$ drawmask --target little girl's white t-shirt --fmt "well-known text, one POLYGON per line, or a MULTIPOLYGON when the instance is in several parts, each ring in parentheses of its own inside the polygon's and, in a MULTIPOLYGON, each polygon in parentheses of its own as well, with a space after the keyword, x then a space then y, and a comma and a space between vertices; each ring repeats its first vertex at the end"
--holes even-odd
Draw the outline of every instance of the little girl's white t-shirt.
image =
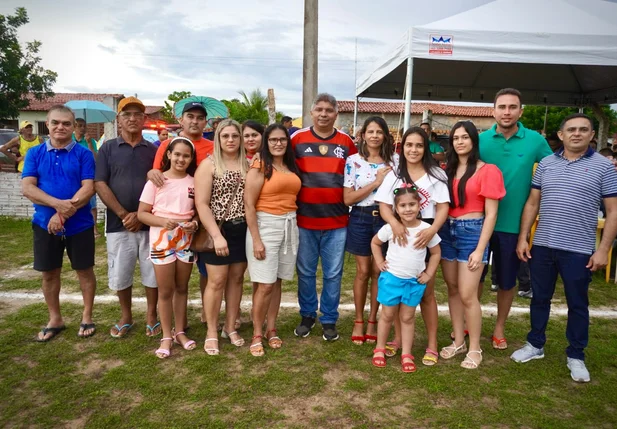
MULTIPOLYGON (((434 167, 431 171, 433 175, 443 180, 440 180, 425 173, 419 180, 414 182, 420 196, 420 207, 422 218, 427 219, 435 219, 435 205, 439 203, 450 203, 450 197, 447 182, 447 177, 444 171, 438 167, 434 167)), ((394 207, 394 195, 393 191, 398 188, 403 184, 403 180, 398 177, 394 171, 391 171, 385 178, 378 190, 374 198, 377 203, 382 202, 390 205, 394 207)))
MULTIPOLYGON (((430 228, 429 224, 421 221, 419 226, 412 228, 406 228, 409 232, 407 246, 402 246, 396 243, 393 239, 393 233, 390 225, 386 224, 378 231, 377 236, 383 243, 388 242, 388 250, 385 258, 388 264, 387 271, 399 278, 405 279, 416 278, 425 270, 426 266, 425 261, 427 249, 425 248, 416 249, 413 245, 417 233, 425 229, 430 228)), ((427 247, 431 248, 439 244, 441 240, 436 233, 429 242, 427 247)))

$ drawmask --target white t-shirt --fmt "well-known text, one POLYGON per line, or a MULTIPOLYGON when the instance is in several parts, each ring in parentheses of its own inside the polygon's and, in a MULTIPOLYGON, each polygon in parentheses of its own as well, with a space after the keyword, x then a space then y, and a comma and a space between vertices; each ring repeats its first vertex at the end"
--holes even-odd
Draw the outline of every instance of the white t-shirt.
MULTIPOLYGON (((450 203, 450 198, 447 183, 447 176, 441 168, 435 167, 432 170, 433 175, 442 179, 444 181, 438 180, 432 176, 425 174, 418 180, 414 182, 418 190, 420 197, 420 206, 421 214, 424 219, 435 219, 435 205, 439 203, 450 203)), ((375 195, 375 201, 385 203, 394 206, 394 196, 393 191, 402 185, 402 179, 398 178, 395 171, 391 171, 385 178, 375 195)))
MULTIPOLYGON (((413 244, 417 233, 425 229, 430 228, 429 224, 421 221, 420 225, 414 228, 407 228, 409 233, 407 246, 402 247, 393 240, 393 233, 390 225, 386 224, 378 231, 377 236, 382 242, 389 242, 386 257, 388 264, 388 269, 387 271, 399 278, 405 279, 416 278, 425 270, 426 266, 425 261, 427 248, 418 249, 414 248, 413 244)), ((439 236, 435 234, 428 244, 429 249, 439 244, 441 240, 439 236)))
MULTIPOLYGON (((349 188, 353 188, 353 190, 357 190, 373 183, 376 178, 377 170, 381 168, 386 167, 386 163, 371 163, 366 160, 358 153, 350 156, 346 159, 344 182, 344 187, 349 188)), ((374 197, 378 188, 372 192, 363 200, 353 205, 363 207, 372 206, 376 204, 374 197)), ((398 154, 394 154, 392 163, 389 165, 395 170, 398 165, 398 154)))

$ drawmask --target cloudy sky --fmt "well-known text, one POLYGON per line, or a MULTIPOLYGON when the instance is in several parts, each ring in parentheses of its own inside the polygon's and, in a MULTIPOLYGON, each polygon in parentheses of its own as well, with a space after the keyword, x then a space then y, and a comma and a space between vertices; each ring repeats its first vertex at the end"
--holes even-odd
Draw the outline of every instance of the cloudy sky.
MULTIPOLYGON (((62 0, 1 0, 0 14, 11 14, 17 5, 26 7, 31 22, 20 30, 21 41, 40 40, 43 44, 41 52, 44 67, 58 72, 55 92, 87 92, 137 94, 146 104, 160 105, 172 91, 188 90, 195 94, 229 99, 239 96, 237 91, 274 88, 278 109, 294 117, 301 113, 303 0, 233 0, 229 1, 193 0, 115 0, 96 1, 62 0)), ((428 23, 486 3, 491 0, 442 0, 438 2, 414 0, 321 0, 319 11, 319 90, 331 92, 339 99, 353 99, 355 43, 357 38, 358 78, 370 68, 373 61, 387 53, 411 25, 428 23)))

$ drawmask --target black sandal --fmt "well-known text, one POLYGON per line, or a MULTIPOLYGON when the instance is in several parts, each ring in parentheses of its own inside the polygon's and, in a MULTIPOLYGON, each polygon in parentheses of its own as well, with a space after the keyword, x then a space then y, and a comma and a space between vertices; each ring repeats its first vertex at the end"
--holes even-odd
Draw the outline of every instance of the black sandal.
POLYGON ((59 333, 66 329, 66 326, 62 325, 64 326, 56 327, 46 327, 44 328, 39 332, 43 334, 43 338, 41 338, 37 336, 36 341, 39 342, 47 342, 51 340, 56 337, 59 333), (49 337, 45 337, 47 333, 53 334, 49 337))
POLYGON ((93 329, 93 332, 88 335, 79 335, 79 330, 77 336, 80 338, 88 338, 92 336, 96 333, 96 325, 93 323, 81 323, 80 325, 80 329, 84 332, 87 330, 93 329))

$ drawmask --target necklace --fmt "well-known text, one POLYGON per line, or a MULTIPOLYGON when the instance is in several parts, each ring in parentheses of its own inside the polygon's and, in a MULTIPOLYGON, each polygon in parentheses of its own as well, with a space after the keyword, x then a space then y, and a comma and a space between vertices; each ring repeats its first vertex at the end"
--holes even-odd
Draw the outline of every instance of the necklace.
POLYGON ((273 164, 272 163, 273 168, 279 172, 284 173, 288 173, 290 172, 284 165, 280 166, 280 167, 273 164))

